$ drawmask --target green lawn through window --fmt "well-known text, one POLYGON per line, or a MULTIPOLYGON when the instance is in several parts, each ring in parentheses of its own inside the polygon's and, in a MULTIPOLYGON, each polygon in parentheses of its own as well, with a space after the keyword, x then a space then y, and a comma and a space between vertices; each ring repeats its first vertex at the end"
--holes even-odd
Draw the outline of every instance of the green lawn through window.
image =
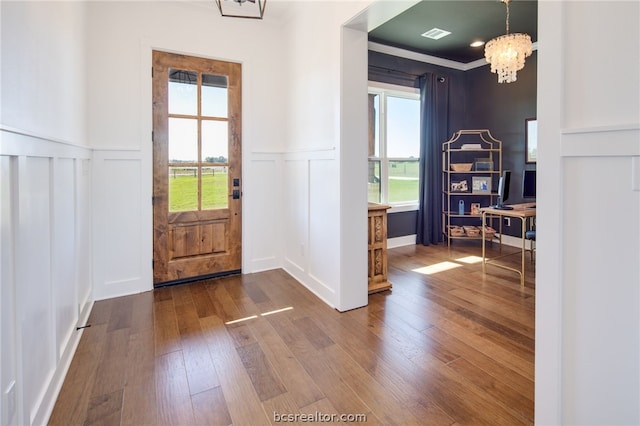
MULTIPOLYGON (((174 177, 170 175, 169 180, 169 211, 192 211, 198 209, 197 192, 197 178, 193 176, 178 175, 174 177)), ((217 172, 214 175, 210 174, 205 174, 202 178, 202 210, 228 208, 228 174, 217 172)))

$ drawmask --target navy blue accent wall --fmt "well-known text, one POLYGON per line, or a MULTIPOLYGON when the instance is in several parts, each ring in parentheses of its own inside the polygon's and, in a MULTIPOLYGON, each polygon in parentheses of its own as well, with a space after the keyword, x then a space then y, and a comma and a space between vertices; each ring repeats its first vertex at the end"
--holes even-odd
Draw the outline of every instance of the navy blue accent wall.
MULTIPOLYGON (((525 120, 536 116, 537 84, 537 52, 535 51, 526 61, 524 69, 517 72, 517 82, 498 84, 496 74, 491 73, 488 65, 473 69, 465 72, 435 65, 375 52, 369 50, 369 80, 417 88, 418 77, 427 72, 432 72, 450 79, 450 134, 459 129, 489 129, 494 136, 503 142, 503 169, 508 169, 512 171, 509 203, 522 202, 522 169, 535 169, 535 164, 525 165, 525 120)), ((388 214, 388 238, 415 234, 417 216, 414 211, 388 214)), ((510 228, 502 228, 505 234, 519 236, 520 227, 515 219, 510 228)))
MULTIPOLYGON (((369 51, 368 56, 369 64, 369 81, 374 81, 416 88, 418 87, 418 78, 425 73, 430 72, 449 79, 450 95, 449 109, 450 125, 449 133, 453 133, 464 125, 465 98, 465 72, 418 61, 398 57, 377 52, 369 51)), ((416 234, 417 212, 388 213, 388 238, 397 237, 416 234)))
POLYGON ((413 211, 408 211, 388 214, 387 233, 387 238, 393 238, 416 234, 417 210, 413 211))
POLYGON ((450 129, 451 134, 462 127, 464 123, 466 81, 465 72, 448 68, 371 51, 369 51, 368 59, 369 63, 369 80, 391 84, 418 88, 418 78, 425 73, 430 72, 449 79, 450 95, 449 107, 450 129))
MULTIPOLYGON (((466 84, 467 107, 465 117, 464 126, 469 129, 478 128, 488 128, 494 137, 502 141, 503 155, 503 170, 511 170, 510 196, 506 203, 513 204, 532 201, 522 199, 522 171, 526 168, 535 169, 535 164, 525 164, 525 119, 536 117, 537 97, 537 50, 526 60, 524 69, 517 72, 517 80, 512 83, 498 83, 496 74, 491 73, 488 66, 473 69, 465 72, 466 84)), ((512 220, 511 227, 503 227, 503 233, 508 235, 519 236, 521 228, 518 220, 512 220)))

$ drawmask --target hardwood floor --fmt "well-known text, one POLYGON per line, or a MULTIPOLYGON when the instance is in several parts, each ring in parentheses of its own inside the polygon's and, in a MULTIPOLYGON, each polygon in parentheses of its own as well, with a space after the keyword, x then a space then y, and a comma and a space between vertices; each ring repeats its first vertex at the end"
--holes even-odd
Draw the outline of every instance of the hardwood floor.
MULTIPOLYGON (((489 265, 485 276, 480 263, 473 263, 480 252, 477 242, 461 242, 449 251, 443 246, 411 246, 389 250, 389 276, 393 290, 371 295, 368 306, 341 314, 327 306, 282 270, 237 276, 160 289, 136 295, 96 302, 50 419, 52 425, 90 424, 119 425, 267 425, 296 414, 327 415, 366 416, 366 424, 431 425, 470 424, 533 424, 534 403, 534 273, 528 273, 525 288, 521 288, 518 275, 489 265)), ((336 423, 348 423, 347 419, 336 418, 336 423)))

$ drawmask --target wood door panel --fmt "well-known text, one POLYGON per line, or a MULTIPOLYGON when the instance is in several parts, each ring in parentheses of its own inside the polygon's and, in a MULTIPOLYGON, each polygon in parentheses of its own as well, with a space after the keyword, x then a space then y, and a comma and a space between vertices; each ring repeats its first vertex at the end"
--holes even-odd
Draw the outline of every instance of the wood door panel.
POLYGON ((229 270, 233 267, 225 258, 224 253, 217 254, 212 254, 205 256, 198 256, 198 263, 191 262, 192 257, 188 257, 172 260, 167 266, 167 281, 172 281, 190 279, 194 277, 205 276, 209 275, 212 270, 229 270))
POLYGON ((228 247, 227 243, 228 239, 227 237, 229 233, 228 226, 228 221, 218 221, 220 222, 210 223, 202 228, 203 232, 201 242, 201 254, 210 253, 216 254, 217 253, 225 253, 228 251, 228 247))
POLYGON ((229 209, 216 209, 218 210, 197 211, 173 212, 168 214, 167 221, 169 224, 180 223, 186 223, 221 220, 228 219, 230 214, 229 209))
POLYGON ((200 223, 191 225, 187 224, 182 224, 175 226, 170 226, 169 238, 170 250, 170 261, 185 257, 199 255, 219 254, 228 252, 227 238, 228 234, 228 220, 208 223, 200 223))
POLYGON ((200 225, 182 225, 170 227, 170 261, 176 259, 200 254, 199 233, 200 229, 200 225))

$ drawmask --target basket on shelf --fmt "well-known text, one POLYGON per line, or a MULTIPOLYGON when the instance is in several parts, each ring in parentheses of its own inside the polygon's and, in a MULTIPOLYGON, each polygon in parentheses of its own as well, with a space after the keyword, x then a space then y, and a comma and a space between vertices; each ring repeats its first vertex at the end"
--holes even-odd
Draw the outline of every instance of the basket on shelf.
POLYGON ((474 226, 464 226, 463 228, 466 235, 470 237, 475 237, 479 236, 481 231, 478 227, 474 226))
POLYGON ((466 172, 471 171, 471 170, 473 163, 451 163, 450 166, 452 171, 457 172, 466 172))
POLYGON ((495 236, 496 230, 489 226, 485 226, 485 238, 487 239, 491 239, 495 236))
POLYGON ((449 235, 453 237, 457 237, 464 236, 464 229, 460 226, 450 225, 448 226, 449 234, 449 235))

